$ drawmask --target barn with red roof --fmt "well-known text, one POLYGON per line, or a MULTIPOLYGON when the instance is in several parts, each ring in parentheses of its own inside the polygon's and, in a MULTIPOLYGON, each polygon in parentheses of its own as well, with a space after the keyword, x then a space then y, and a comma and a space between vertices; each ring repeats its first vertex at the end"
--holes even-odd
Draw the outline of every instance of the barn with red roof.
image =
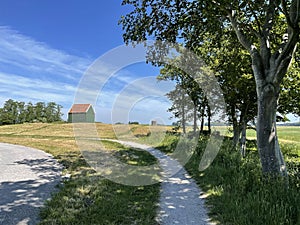
POLYGON ((86 123, 91 123, 95 122, 95 113, 93 108, 91 104, 73 104, 73 105, 69 111, 68 114, 68 122, 73 123, 81 123, 79 122, 86 123))

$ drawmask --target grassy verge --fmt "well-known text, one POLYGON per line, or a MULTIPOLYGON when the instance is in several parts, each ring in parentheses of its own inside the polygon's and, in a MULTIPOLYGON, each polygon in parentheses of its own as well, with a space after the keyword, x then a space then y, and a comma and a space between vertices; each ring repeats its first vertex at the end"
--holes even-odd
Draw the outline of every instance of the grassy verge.
MULTIPOLYGON (((46 205, 41 214, 41 224, 45 225, 48 224, 62 225, 69 224, 106 224, 155 224, 156 211, 159 195, 160 185, 139 186, 135 187, 118 184, 110 181, 100 176, 87 164, 77 146, 73 132, 73 128, 71 124, 21 124, 23 125, 3 126, 0 127, 0 142, 3 142, 23 145, 40 149, 50 153, 60 161, 65 167, 64 173, 72 173, 71 179, 63 184, 60 189, 46 205)), ((115 156, 121 161, 128 164, 138 166, 154 164, 157 160, 147 152, 125 147, 117 143, 108 141, 104 141, 105 148, 113 151, 115 156)), ((97 124, 100 137, 105 138, 115 138, 113 130, 111 125, 97 124)))
MULTIPOLYGON (((98 175, 92 169, 87 170, 82 170, 80 175, 76 175, 62 187, 59 193, 55 194, 51 200, 47 203, 47 207, 41 213, 42 220, 41 224, 100 224, 155 224, 155 219, 159 193, 159 184, 147 186, 141 186, 135 187, 131 186, 127 186, 110 181, 98 175)), ((126 147, 114 142, 107 141, 103 141, 105 148, 114 151, 114 155, 121 161, 130 165, 143 166, 156 163, 156 159, 147 152, 126 147)))
MULTIPOLYGON (((286 189, 284 183, 280 180, 269 183, 262 181, 258 155, 254 141, 248 143, 249 150, 246 158, 242 159, 239 153, 231 149, 231 143, 228 139, 224 141, 223 145, 220 151, 210 167, 202 172, 198 170, 199 163, 207 142, 206 138, 202 138, 199 143, 196 151, 189 162, 185 167, 194 178, 202 189, 207 195, 207 203, 210 209, 210 214, 214 220, 219 221, 220 224, 249 225, 267 225, 288 224, 293 225, 300 224, 300 209, 299 205, 300 199, 300 167, 299 162, 300 156, 299 147, 291 145, 283 145, 282 147, 289 169, 289 189, 286 189)), ((167 153, 171 151, 170 146, 176 144, 176 138, 171 136, 163 142, 159 148, 167 153)))

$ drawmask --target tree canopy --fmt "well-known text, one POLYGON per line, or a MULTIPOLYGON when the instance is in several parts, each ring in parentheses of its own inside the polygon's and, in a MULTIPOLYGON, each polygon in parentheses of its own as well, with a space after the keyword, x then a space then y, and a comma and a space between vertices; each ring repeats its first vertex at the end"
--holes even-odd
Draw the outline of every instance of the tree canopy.
POLYGON ((36 122, 46 122, 50 123, 53 122, 62 121, 62 111, 61 113, 62 106, 53 102, 46 103, 42 102, 38 102, 34 105, 30 102, 26 104, 24 102, 20 102, 9 99, 4 104, 3 108, 0 108, 0 125, 19 124, 27 122, 29 123, 36 122))
MULTIPOLYGON (((122 4, 128 4, 133 6, 133 10, 121 18, 120 22, 123 26, 124 32, 123 38, 126 43, 143 41, 152 38, 156 40, 181 43, 185 46, 197 52, 198 48, 204 45, 204 41, 209 37, 216 47, 222 47, 222 38, 228 30, 234 32, 235 36, 228 40, 231 44, 240 43, 249 54, 255 85, 257 104, 257 120, 256 124, 258 149, 264 174, 286 174, 286 167, 279 147, 276 128, 276 113, 278 109, 278 102, 283 82, 293 58, 297 43, 299 42, 300 0, 271 0, 267 1, 241 0, 237 1, 221 0, 141 0, 123 0, 122 4)), ((161 49, 163 55, 164 49, 161 49)))

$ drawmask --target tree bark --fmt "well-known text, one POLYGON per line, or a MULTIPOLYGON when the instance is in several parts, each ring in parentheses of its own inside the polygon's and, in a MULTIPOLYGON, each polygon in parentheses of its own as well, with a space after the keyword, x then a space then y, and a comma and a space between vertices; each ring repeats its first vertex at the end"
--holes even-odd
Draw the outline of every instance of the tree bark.
POLYGON ((233 148, 236 148, 237 145, 239 140, 240 132, 240 127, 238 123, 238 119, 237 121, 235 106, 233 105, 231 105, 231 110, 230 108, 231 112, 232 119, 233 133, 233 141, 232 139, 233 144, 233 148))
POLYGON ((278 142, 276 127, 276 120, 277 104, 279 93, 279 87, 276 88, 273 83, 264 83, 266 84, 257 87, 258 95, 258 110, 257 133, 257 138, 258 148, 260 156, 263 174, 269 176, 273 177, 279 175, 286 175, 287 172, 285 164, 278 142))
POLYGON ((241 133, 239 123, 238 125, 237 121, 234 121, 233 124, 233 141, 232 139, 233 144, 233 148, 237 148, 236 147, 239 141, 240 133, 241 133))
POLYGON ((260 156, 263 174, 273 176, 286 175, 287 171, 278 142, 276 128, 276 120, 277 102, 279 97, 280 85, 289 67, 299 39, 300 31, 299 23, 300 19, 300 0, 292 0, 290 8, 288 12, 286 1, 281 1, 282 9, 288 25, 288 38, 279 45, 277 51, 272 54, 270 46, 270 38, 274 23, 274 16, 276 12, 276 6, 275 1, 270 1, 265 21, 260 32, 252 32, 259 38, 259 49, 244 32, 233 10, 228 10, 228 17, 240 43, 247 49, 251 56, 252 60, 252 67, 256 83, 257 96, 258 100, 257 138, 258 148, 260 156))
POLYGON ((205 106, 202 106, 201 111, 201 118, 200 133, 202 134, 204 129, 205 117, 205 106))
POLYGON ((243 158, 246 157, 246 134, 247 124, 245 120, 243 120, 242 125, 242 129, 240 141, 240 145, 241 149, 240 148, 241 154, 243 158))
POLYGON ((208 133, 211 134, 211 118, 212 114, 211 113, 211 109, 209 105, 207 105, 207 109, 208 119, 208 133))

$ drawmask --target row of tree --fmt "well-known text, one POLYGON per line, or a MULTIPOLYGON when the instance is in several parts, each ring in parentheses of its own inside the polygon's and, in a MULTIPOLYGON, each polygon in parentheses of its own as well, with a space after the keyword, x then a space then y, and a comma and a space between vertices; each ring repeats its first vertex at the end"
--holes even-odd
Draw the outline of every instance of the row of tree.
POLYGON ((62 111, 61 113, 62 106, 53 102, 46 103, 42 102, 38 102, 35 104, 22 102, 16 101, 9 99, 4 104, 3 108, 0 108, 0 125, 21 124, 26 122, 30 123, 35 122, 49 122, 49 123, 63 120, 62 119, 62 111))
MULTIPOLYGON (((233 146, 237 146, 240 141, 241 151, 243 156, 245 155, 246 141, 246 129, 250 127, 255 129, 257 114, 257 100, 254 75, 251 69, 251 64, 250 55, 243 49, 241 45, 227 41, 234 38, 234 34, 232 31, 224 32, 224 37, 218 41, 222 44, 218 48, 214 48, 216 36, 212 35, 207 35, 202 44, 198 49, 198 53, 205 62, 207 66, 217 78, 225 98, 226 110, 228 121, 222 121, 233 126, 233 146)), ((201 120, 200 133, 203 132, 204 117, 208 122, 208 132, 211 132, 210 124, 212 115, 216 113, 212 111, 209 106, 208 101, 200 86, 186 73, 167 64, 161 71, 161 75, 157 79, 170 80, 175 80, 177 84, 175 89, 167 94, 168 98, 174 103, 169 111, 173 112, 174 116, 179 119, 178 123, 182 128, 185 134, 185 124, 188 122, 193 122, 194 132, 198 127, 197 120, 201 120)), ((277 121, 286 121, 287 119, 285 115, 291 113, 296 115, 300 115, 299 108, 300 110, 300 68, 298 59, 300 51, 295 52, 295 59, 287 74, 287 75, 281 87, 281 93, 278 104, 278 108, 277 121)))
MULTIPOLYGON (((134 43, 144 41, 149 38, 170 43, 178 42, 184 47, 190 49, 204 59, 209 67, 217 74, 225 99, 230 120, 233 125, 235 136, 234 141, 238 140, 240 133, 254 117, 257 134, 257 141, 262 170, 265 175, 286 175, 287 171, 277 138, 276 120, 278 111, 285 113, 291 112, 299 114, 299 66, 295 60, 300 59, 295 54, 300 32, 300 0, 292 0, 280 1, 276 0, 264 1, 251 1, 241 0, 237 1, 221 0, 176 0, 172 1, 158 0, 123 0, 122 4, 133 6, 133 10, 121 18, 120 22, 123 26, 124 32, 123 36, 126 43, 134 43)), ((162 73, 163 79, 175 79, 182 89, 187 90, 187 94, 191 100, 200 99, 199 95, 194 95, 194 86, 190 76, 168 66, 162 73)), ((164 55, 168 54, 168 48, 162 48, 150 47, 148 57, 164 55)))

